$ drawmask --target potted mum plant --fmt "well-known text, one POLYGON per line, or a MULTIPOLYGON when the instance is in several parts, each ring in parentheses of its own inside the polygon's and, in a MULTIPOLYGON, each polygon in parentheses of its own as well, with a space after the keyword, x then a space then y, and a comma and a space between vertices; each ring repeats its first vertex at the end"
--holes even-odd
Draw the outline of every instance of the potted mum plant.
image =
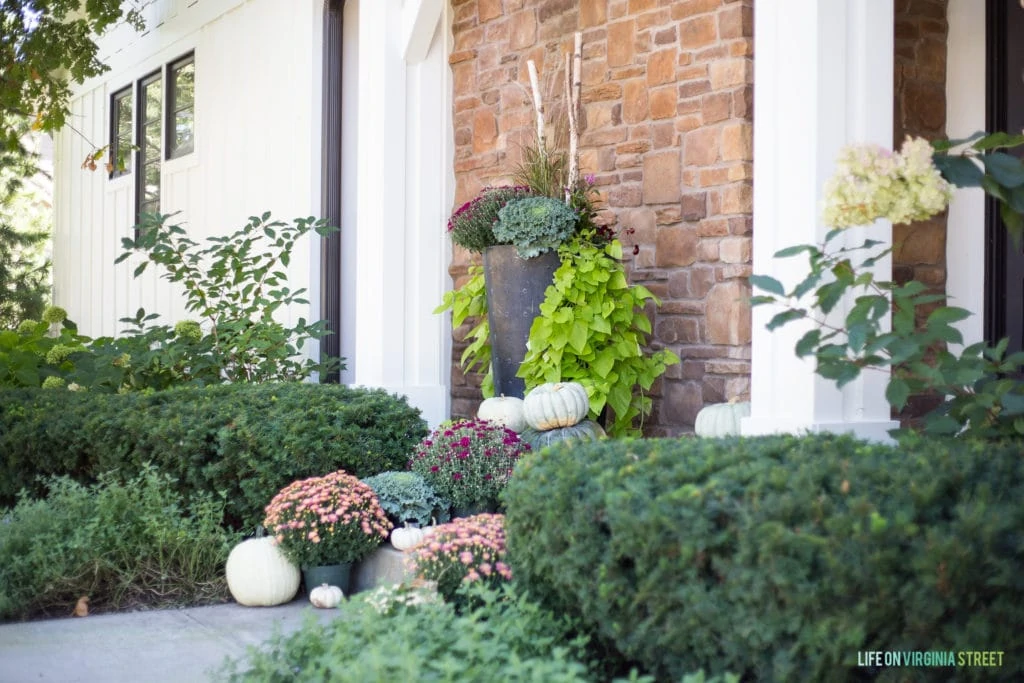
POLYGON ((457 590, 460 585, 478 583, 494 586, 512 579, 512 570, 506 563, 506 543, 504 527, 504 514, 481 514, 472 517, 455 519, 450 523, 439 526, 429 541, 420 545, 412 551, 407 561, 409 568, 417 578, 436 583, 437 591, 448 601, 457 601, 457 590))
POLYGON ((371 487, 341 469, 327 475, 295 481, 280 491, 265 509, 266 515, 264 525, 288 558, 302 569, 304 581, 308 591, 324 583, 337 586, 347 593, 352 564, 361 560, 387 539, 392 526, 371 487))
POLYGON ((420 443, 410 462, 410 469, 419 474, 443 497, 452 502, 455 517, 462 517, 477 513, 497 509, 499 493, 505 486, 520 455, 529 449, 528 445, 521 441, 516 433, 500 425, 481 420, 463 420, 439 428, 420 443))

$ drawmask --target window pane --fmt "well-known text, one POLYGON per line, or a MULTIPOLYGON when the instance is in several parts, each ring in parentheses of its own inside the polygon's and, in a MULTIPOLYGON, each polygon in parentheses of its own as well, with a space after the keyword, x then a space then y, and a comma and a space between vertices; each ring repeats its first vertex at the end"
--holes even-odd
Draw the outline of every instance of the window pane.
POLYGON ((129 131, 129 137, 122 137, 117 140, 112 151, 112 157, 111 161, 114 165, 115 169, 115 174, 123 174, 131 171, 132 161, 132 144, 129 131))
POLYGON ((129 92, 124 95, 118 97, 116 101, 117 105, 117 129, 119 137, 124 137, 131 138, 132 124, 132 106, 131 93, 129 92))
POLYGON ((173 147, 175 155, 190 153, 193 149, 194 114, 191 110, 177 112, 175 115, 175 125, 173 147))
POLYGON ((145 116, 147 122, 154 121, 159 121, 161 114, 162 92, 162 82, 158 79, 144 86, 145 96, 145 116))
POLYGON ((194 102, 194 86, 195 68, 194 61, 176 68, 172 73, 174 92, 173 96, 174 100, 174 108, 178 110, 186 108, 191 108, 194 102))
POLYGON ((146 165, 145 168, 144 175, 145 189, 147 193, 159 193, 160 175, 160 163, 158 162, 146 165))
POLYGON ((114 94, 111 99, 111 110, 110 117, 111 125, 110 136, 111 142, 108 160, 112 168, 110 175, 111 179, 128 173, 130 169, 130 163, 133 127, 132 110, 132 88, 128 87, 114 94))
POLYGON ((144 130, 145 155, 147 163, 151 159, 159 158, 159 152, 161 148, 161 131, 160 120, 147 124, 144 130))

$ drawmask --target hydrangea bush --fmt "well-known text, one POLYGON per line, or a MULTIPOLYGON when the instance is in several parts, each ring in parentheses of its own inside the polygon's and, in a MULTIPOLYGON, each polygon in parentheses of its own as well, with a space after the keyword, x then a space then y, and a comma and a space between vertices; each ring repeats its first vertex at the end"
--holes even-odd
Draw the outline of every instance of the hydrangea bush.
POLYGON ((438 592, 448 600, 454 599, 457 590, 462 583, 498 584, 512 579, 512 571, 506 563, 506 540, 504 526, 504 514, 481 514, 472 517, 458 518, 447 524, 438 526, 427 541, 419 545, 411 551, 406 561, 416 576, 426 581, 436 582, 438 592))
POLYGON ((506 484, 521 453, 529 450, 529 446, 520 440, 516 433, 502 426, 489 422, 475 419, 459 421, 436 430, 419 444, 409 464, 410 469, 419 474, 432 485, 435 491, 458 508, 476 505, 497 505, 499 494, 506 484))
POLYGON ((893 248, 869 239, 859 245, 847 243, 846 228, 884 219, 900 224, 927 218, 944 211, 952 195, 952 187, 981 187, 1000 203, 1002 221, 1019 244, 1024 228, 1024 162, 998 149, 1024 145, 1024 135, 979 134, 964 140, 936 142, 909 138, 896 155, 874 146, 850 147, 842 152, 835 175, 826 183, 823 221, 832 228, 822 245, 799 245, 776 252, 778 258, 807 254, 811 272, 788 291, 779 280, 754 274, 749 281, 764 293, 752 298, 752 303, 781 305, 766 327, 771 330, 802 319, 813 323, 794 347, 798 357, 814 356, 817 373, 841 387, 858 377, 864 368, 889 371, 886 399, 897 411, 905 408, 911 395, 929 393, 942 398, 942 403, 923 418, 923 428, 931 433, 989 438, 1015 437, 1024 434, 1024 383, 1017 378, 1024 363, 1024 352, 1008 353, 1008 338, 992 346, 977 342, 954 354, 950 349, 964 342, 956 323, 972 315, 966 309, 943 305, 946 295, 914 280, 904 283, 878 278, 870 269, 893 248), (849 304, 842 322, 834 317, 845 300, 849 304), (966 146, 954 154, 952 148, 966 146))
POLYGON ((290 560, 301 567, 312 567, 348 563, 359 561, 387 539, 392 526, 371 487, 341 469, 321 477, 314 477, 293 482, 278 493, 267 507, 264 525, 290 560))

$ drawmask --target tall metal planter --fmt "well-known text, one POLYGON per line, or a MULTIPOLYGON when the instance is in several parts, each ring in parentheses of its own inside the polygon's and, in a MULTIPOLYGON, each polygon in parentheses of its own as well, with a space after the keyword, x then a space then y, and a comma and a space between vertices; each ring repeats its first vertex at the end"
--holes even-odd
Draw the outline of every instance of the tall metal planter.
POLYGON ((554 273, 561 263, 556 250, 528 259, 519 257, 515 246, 502 245, 487 248, 483 253, 483 260, 492 353, 492 366, 495 395, 523 398, 526 383, 515 375, 525 357, 530 328, 543 300, 546 288, 552 283, 554 273))

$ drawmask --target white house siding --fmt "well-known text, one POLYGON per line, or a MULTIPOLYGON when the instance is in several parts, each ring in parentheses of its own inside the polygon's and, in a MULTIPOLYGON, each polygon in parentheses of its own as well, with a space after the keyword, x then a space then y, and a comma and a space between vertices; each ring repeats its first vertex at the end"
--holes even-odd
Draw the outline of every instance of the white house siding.
MULTIPOLYGON (((449 286, 445 224, 454 196, 450 69, 450 10, 445 0, 347 0, 344 27, 342 354, 348 363, 343 382, 382 387, 408 396, 432 426, 447 418, 449 409, 450 337, 447 318, 431 314, 449 286)), ((124 27, 102 38, 102 58, 112 70, 74 91, 72 124, 97 145, 108 143, 110 95, 193 50, 196 68, 195 153, 162 164, 162 212, 179 212, 193 240, 234 231, 250 216, 268 210, 282 220, 321 213, 321 110, 324 0, 156 0, 146 6, 148 32, 141 36, 124 27)), ((78 168, 92 146, 68 129, 58 136, 56 157, 55 298, 88 335, 112 335, 121 329, 117 319, 133 314, 140 306, 171 321, 185 317, 182 296, 153 271, 133 280, 134 260, 115 266, 121 239, 132 234, 135 178, 108 179, 103 171, 89 172, 78 168)), ((310 306, 294 306, 288 317, 318 318, 320 294, 318 242, 312 241, 296 249, 289 272, 292 287, 309 287, 310 306)))
MULTIPOLYGON (((162 164, 161 211, 182 212, 173 220, 184 221, 193 240, 241 228, 248 217, 269 210, 278 218, 287 219, 319 213, 319 150, 314 164, 310 132, 319 109, 313 109, 320 82, 314 83, 314 60, 320 60, 319 43, 310 39, 320 22, 318 3, 271 0, 159 0, 146 7, 148 32, 141 36, 124 28, 103 37, 103 58, 112 70, 75 90, 70 122, 97 146, 109 142, 109 95, 193 50, 196 67, 196 113, 195 152, 162 164)), ((111 335, 122 329, 117 319, 133 314, 140 306, 171 321, 185 317, 184 299, 154 271, 134 280, 134 260, 114 266, 122 238, 130 235, 134 220, 134 175, 110 180, 102 169, 92 172, 78 168, 92 146, 76 132, 66 129, 57 136, 55 182, 54 296, 87 335, 111 335)), ((294 252, 290 274, 296 287, 310 285, 310 246, 304 243, 294 252)), ((289 318, 310 317, 309 305, 289 311, 289 318)))

